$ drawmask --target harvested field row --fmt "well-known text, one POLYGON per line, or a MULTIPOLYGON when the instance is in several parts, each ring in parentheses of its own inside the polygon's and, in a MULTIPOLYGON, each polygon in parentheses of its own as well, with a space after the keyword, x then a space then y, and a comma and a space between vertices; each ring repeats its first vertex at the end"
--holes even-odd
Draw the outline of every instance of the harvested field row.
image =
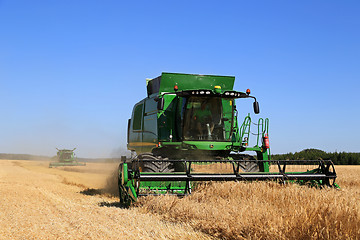
MULTIPOLYGON (((100 189, 105 185, 108 175, 102 174, 72 172, 48 168, 48 163, 28 161, 12 161, 0 160, 0 193, 2 197, 0 203, 0 239, 184 239, 210 239, 208 235, 194 230, 187 224, 181 224, 164 221, 159 217, 151 214, 143 214, 137 209, 123 209, 118 206, 118 199, 105 194, 87 194, 81 192, 87 189, 100 189)), ((104 168, 109 165, 104 164, 104 168)))

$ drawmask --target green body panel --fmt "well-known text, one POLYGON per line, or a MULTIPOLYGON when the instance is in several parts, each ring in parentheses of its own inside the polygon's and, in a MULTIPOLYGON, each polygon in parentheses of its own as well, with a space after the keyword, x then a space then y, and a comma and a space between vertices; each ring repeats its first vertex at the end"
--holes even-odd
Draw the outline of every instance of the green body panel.
POLYGON ((188 74, 174 73, 162 73, 160 86, 159 93, 170 92, 174 92, 174 86, 177 85, 179 91, 184 90, 189 90, 206 89, 213 90, 215 86, 220 86, 222 90, 232 90, 234 85, 235 77, 231 76, 204 75, 188 74))
MULTIPOLYGON (((129 176, 128 167, 127 163, 121 164, 122 168, 119 172, 119 185, 120 201, 127 206, 136 201, 138 197, 138 193, 136 189, 136 184, 133 179, 135 174, 130 172, 131 176, 129 176)), ((146 193, 147 192, 157 192, 157 194, 173 193, 180 194, 185 192, 186 186, 186 182, 180 181, 152 181, 148 182, 139 182, 138 189, 142 192, 146 193)), ((145 175, 159 174, 160 173, 141 173, 145 175)))
POLYGON ((86 166, 86 163, 74 162, 51 162, 49 165, 50 169, 52 167, 67 166, 86 166))
MULTIPOLYGON (((140 185, 140 189, 143 190, 152 190, 163 191, 161 190, 168 191, 173 191, 184 190, 185 188, 186 183, 185 182, 177 181, 152 181, 150 182, 141 182, 140 185)), ((145 175, 151 175, 155 173, 153 173, 141 173, 145 175)))
POLYGON ((191 149, 206 150, 210 151, 221 150, 231 150, 232 148, 232 142, 220 142, 198 141, 183 141, 183 147, 186 149, 191 149))

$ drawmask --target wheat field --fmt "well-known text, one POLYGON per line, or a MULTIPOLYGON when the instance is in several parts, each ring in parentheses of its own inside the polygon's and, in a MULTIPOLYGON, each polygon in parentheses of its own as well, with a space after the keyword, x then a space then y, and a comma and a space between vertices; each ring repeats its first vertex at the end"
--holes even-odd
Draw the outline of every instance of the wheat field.
POLYGON ((201 185, 191 196, 180 198, 171 196, 149 197, 142 198, 128 209, 122 209, 116 196, 116 174, 117 164, 105 163, 91 163, 84 167, 72 167, 48 168, 48 162, 30 161, 0 160, 0 193, 2 197, 0 203, 0 239, 360 239, 360 166, 336 166, 338 177, 337 181, 342 189, 318 189, 290 184, 284 185, 266 182, 245 183, 241 182, 211 183, 201 185))
POLYGON ((48 162, 0 160, 0 239, 114 239, 210 239, 208 235, 200 231, 196 231, 188 224, 182 224, 164 221, 159 217, 152 214, 141 213, 138 208, 122 209, 117 203, 118 199, 106 192, 107 181, 118 164, 103 164, 91 163, 84 167, 48 168, 48 162))
POLYGON ((143 213, 152 213, 161 216, 168 221, 179 222, 185 222, 191 225, 195 230, 199 230, 217 238, 228 239, 360 239, 360 166, 337 166, 338 182, 342 189, 319 189, 293 184, 282 185, 271 182, 256 182, 252 183, 234 182, 204 184, 200 189, 188 197, 181 199, 172 196, 150 197, 143 198, 136 204, 143 213))

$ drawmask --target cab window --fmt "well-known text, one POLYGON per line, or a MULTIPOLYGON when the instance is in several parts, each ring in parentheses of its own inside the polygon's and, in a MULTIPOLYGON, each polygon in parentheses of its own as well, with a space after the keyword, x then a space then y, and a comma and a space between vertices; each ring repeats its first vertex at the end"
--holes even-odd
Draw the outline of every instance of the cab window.
POLYGON ((143 108, 143 104, 140 104, 136 106, 134 111, 133 126, 133 130, 141 130, 142 128, 142 122, 143 108))

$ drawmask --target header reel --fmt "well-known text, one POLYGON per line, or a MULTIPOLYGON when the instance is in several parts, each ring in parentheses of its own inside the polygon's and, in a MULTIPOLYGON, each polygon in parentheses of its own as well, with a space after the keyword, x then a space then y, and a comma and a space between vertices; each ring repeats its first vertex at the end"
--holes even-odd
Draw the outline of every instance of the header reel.
POLYGON ((182 164, 184 167, 184 171, 178 172, 142 172, 141 166, 145 163, 149 163, 154 162, 154 159, 141 159, 137 158, 132 161, 121 163, 119 167, 119 184, 120 202, 125 205, 130 205, 130 203, 136 201, 139 196, 169 194, 180 196, 184 196, 190 194, 195 185, 200 182, 219 181, 275 181, 283 184, 292 182, 321 188, 326 187, 339 187, 335 182, 336 174, 334 166, 331 160, 166 160, 157 160, 157 163, 167 164, 182 164), (265 172, 243 172, 241 167, 249 163, 254 163, 259 164, 265 161, 271 163, 275 171, 265 172), (225 163, 231 166, 228 173, 220 173, 196 172, 196 166, 203 165, 223 164, 225 163), (301 172, 291 171, 287 171, 287 168, 301 166, 305 166, 302 164, 313 165, 314 169, 301 172))

